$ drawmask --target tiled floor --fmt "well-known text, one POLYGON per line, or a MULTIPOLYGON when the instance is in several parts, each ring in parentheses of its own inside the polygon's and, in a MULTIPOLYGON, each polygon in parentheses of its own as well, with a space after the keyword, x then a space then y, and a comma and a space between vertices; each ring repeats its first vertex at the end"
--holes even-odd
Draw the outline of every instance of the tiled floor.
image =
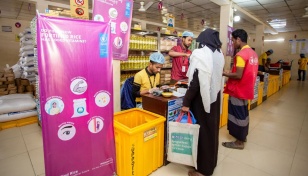
MULTIPOLYGON (((308 176, 308 81, 304 82, 292 81, 277 93, 273 95, 266 101, 256 108, 250 111, 250 129, 247 142, 244 150, 235 150, 229 149, 219 146, 218 163, 213 176, 308 176)), ((0 176, 39 176, 44 175, 44 168, 43 153, 41 129, 35 124, 27 126, 0 131, 0 176)), ((160 168, 150 176, 187 176, 189 167, 172 163, 168 165, 160 168)), ((220 142, 234 140, 228 133, 226 127, 220 128, 220 142)))

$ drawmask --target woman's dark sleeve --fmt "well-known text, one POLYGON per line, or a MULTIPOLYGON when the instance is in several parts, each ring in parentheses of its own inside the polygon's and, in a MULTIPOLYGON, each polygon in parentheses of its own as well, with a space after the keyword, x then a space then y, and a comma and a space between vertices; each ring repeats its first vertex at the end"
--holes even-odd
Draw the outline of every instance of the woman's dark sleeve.
POLYGON ((189 86, 184 98, 183 102, 183 106, 190 107, 191 103, 194 99, 196 95, 200 92, 200 87, 198 75, 198 70, 196 69, 193 75, 193 78, 191 82, 190 81, 190 86, 189 86))

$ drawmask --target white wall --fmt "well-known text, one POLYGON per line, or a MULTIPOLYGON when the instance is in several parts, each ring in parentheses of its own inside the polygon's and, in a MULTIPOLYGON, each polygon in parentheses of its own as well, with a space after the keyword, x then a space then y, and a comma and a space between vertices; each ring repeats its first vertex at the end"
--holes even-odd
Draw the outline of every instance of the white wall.
MULTIPOLYGON (((291 76, 292 74, 292 79, 297 79, 297 75, 298 65, 297 63, 299 58, 299 54, 290 54, 290 49, 289 40, 295 40, 294 36, 296 35, 296 39, 308 39, 308 31, 299 32, 294 32, 280 33, 276 35, 266 34, 264 38, 265 40, 268 39, 272 39, 283 38, 286 40, 282 42, 264 42, 264 51, 266 51, 269 49, 273 49, 274 53, 270 56, 269 56, 272 60, 272 62, 275 62, 281 59, 285 61, 289 61, 293 60, 292 69, 291 76)), ((253 40, 255 36, 256 35, 249 35, 249 37, 248 44, 252 47, 254 47, 254 43, 253 40)), ((263 53, 257 53, 259 55, 263 53)), ((308 54, 305 55, 308 56, 308 54)))
POLYGON ((12 28, 12 32, 2 32, 1 28, 0 35, 0 69, 2 69, 7 63, 11 66, 15 64, 16 64, 19 59, 19 52, 20 46, 18 41, 15 41, 15 36, 24 31, 24 29, 30 26, 30 21, 16 20, 14 19, 0 18, 0 26, 11 26, 12 28), (16 29, 15 24, 17 22, 21 23, 21 27, 16 29))

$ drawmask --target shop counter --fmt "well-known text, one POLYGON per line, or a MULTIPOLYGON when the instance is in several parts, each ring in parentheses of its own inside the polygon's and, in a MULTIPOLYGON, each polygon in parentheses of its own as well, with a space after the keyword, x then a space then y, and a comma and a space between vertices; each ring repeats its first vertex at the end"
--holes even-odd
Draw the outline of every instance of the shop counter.
MULTIPOLYGON (((167 98, 166 98, 162 96, 155 96, 151 94, 147 94, 142 96, 142 103, 143 109, 147 110, 154 113, 161 115, 165 117, 167 117, 168 105, 168 103, 169 101, 179 99, 179 97, 171 96, 173 97, 167 98)), ((182 99, 181 97, 180 99, 182 99)))
POLYGON ((283 73, 282 84, 283 86, 287 84, 288 83, 289 83, 291 76, 291 71, 289 70, 284 70, 283 73))
POLYGON ((260 82, 258 88, 258 98, 257 105, 260 105, 263 101, 263 94, 264 86, 264 82, 260 82))
POLYGON ((168 126, 168 121, 171 121, 175 119, 181 110, 183 99, 183 97, 179 97, 173 96, 169 98, 166 98, 162 96, 155 96, 151 94, 147 94, 142 96, 142 105, 143 109, 163 116, 167 119, 166 120, 164 126, 165 126, 164 141, 165 150, 164 151, 164 163, 162 164, 166 165, 170 162, 167 161, 167 153, 168 149, 167 146, 168 126))
POLYGON ((268 90, 267 97, 271 96, 272 95, 278 91, 279 89, 279 78, 281 78, 277 75, 270 75, 269 77, 268 90))

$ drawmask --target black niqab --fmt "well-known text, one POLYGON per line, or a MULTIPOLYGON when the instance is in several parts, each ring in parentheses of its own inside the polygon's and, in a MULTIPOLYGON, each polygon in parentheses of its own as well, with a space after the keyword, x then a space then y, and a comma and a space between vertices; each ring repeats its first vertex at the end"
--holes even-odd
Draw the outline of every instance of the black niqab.
POLYGON ((220 49, 222 44, 219 38, 219 32, 215 30, 209 28, 202 32, 201 32, 196 41, 199 42, 199 48, 206 46, 209 48, 214 52, 215 52, 216 48, 220 53, 220 49))

